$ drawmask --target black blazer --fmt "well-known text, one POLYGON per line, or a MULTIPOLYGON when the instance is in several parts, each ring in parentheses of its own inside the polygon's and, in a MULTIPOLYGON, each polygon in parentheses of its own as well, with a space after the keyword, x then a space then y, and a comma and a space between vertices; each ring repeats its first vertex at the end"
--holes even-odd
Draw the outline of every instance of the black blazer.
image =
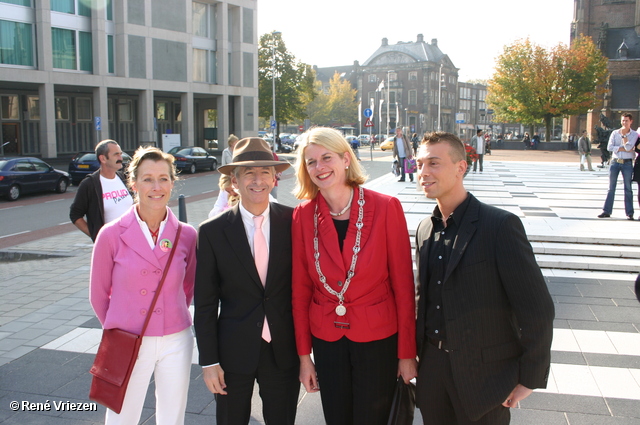
MULTIPOLYGON (((469 418, 475 420, 502 403, 518 383, 530 389, 546 387, 550 365, 550 351, 553 328, 554 306, 520 219, 510 212, 481 203, 472 194, 454 243, 445 275, 442 297, 448 348, 453 350, 450 354, 454 382, 469 418)), ((419 224, 416 236, 416 258, 419 280, 419 294, 426 294, 426 277, 425 268, 428 262, 428 240, 432 231, 432 220, 428 217, 419 224)), ((417 329, 418 354, 425 342, 426 296, 420 296, 418 304, 417 329)))
POLYGON ((291 219, 293 209, 273 202, 270 206, 270 227, 269 264, 266 284, 264 288, 257 272, 238 206, 200 224, 198 239, 197 262, 194 303, 195 307, 194 324, 199 354, 199 363, 204 366, 219 363, 225 372, 251 374, 258 368, 263 321, 266 313, 272 338, 271 342, 278 367, 284 369, 299 365, 294 336, 291 297, 291 219))

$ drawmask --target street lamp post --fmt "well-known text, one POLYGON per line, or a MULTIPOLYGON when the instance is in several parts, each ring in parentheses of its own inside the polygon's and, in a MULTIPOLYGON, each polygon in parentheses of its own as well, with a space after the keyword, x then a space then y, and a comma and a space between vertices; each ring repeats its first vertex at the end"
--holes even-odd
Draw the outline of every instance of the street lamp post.
POLYGON ((390 80, 390 74, 394 72, 393 70, 388 70, 387 73, 387 106, 386 129, 387 135, 386 133, 387 137, 390 131, 390 80))
POLYGON ((276 99, 275 82, 276 78, 275 55, 275 47, 276 43, 275 36, 282 33, 278 31, 274 31, 270 34, 272 34, 272 106, 273 120, 276 124, 276 125, 273 129, 273 139, 272 148, 275 153, 277 149, 276 143, 277 125, 276 114, 276 99))

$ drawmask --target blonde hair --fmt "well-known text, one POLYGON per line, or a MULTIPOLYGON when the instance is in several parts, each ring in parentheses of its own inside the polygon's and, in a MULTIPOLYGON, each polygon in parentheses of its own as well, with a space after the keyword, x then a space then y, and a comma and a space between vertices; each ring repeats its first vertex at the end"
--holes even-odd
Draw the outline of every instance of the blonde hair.
POLYGON ((367 176, 356 157, 350 145, 340 131, 327 127, 314 127, 305 132, 302 136, 295 168, 297 180, 293 193, 298 199, 314 199, 317 195, 319 189, 312 181, 307 170, 305 158, 305 154, 306 148, 310 145, 316 145, 321 146, 337 154, 342 158, 347 154, 350 158, 350 165, 346 172, 346 184, 353 187, 358 186, 366 182, 367 176))
MULTIPOLYGON (((222 174, 219 180, 219 187, 221 191, 225 191, 229 188, 232 187, 231 176, 229 175, 222 174)), ((234 188, 235 195, 229 195, 228 200, 228 205, 231 207, 235 206, 240 200, 240 196, 236 193, 234 188)))

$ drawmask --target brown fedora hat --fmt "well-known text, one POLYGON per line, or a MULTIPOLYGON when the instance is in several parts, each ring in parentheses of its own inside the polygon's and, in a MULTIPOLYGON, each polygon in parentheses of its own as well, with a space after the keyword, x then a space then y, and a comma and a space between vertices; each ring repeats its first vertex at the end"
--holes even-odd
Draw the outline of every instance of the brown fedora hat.
POLYGON ((277 172, 282 172, 291 166, 287 161, 278 161, 274 160, 273 154, 268 144, 264 139, 256 137, 242 138, 235 146, 233 152, 232 162, 217 169, 223 174, 229 175, 235 167, 261 167, 274 166, 277 172))

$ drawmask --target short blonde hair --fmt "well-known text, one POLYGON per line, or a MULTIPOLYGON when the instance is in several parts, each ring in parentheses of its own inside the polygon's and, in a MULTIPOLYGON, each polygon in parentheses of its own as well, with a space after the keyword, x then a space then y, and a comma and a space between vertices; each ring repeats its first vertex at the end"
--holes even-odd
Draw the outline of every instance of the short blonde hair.
POLYGON ((172 181, 176 181, 178 179, 173 155, 166 153, 155 147, 139 147, 135 152, 133 157, 128 167, 128 182, 130 186, 134 183, 137 178, 138 170, 141 163, 145 160, 151 160, 155 162, 162 161, 168 162, 169 170, 169 174, 172 181))
POLYGON ((346 173, 346 184, 353 187, 359 186, 365 182, 367 177, 355 155, 350 145, 340 131, 327 127, 315 127, 310 129, 302 135, 301 141, 298 151, 298 156, 295 167, 297 182, 293 192, 298 199, 314 199, 317 195, 319 189, 312 181, 307 170, 305 158, 305 152, 307 147, 312 144, 321 146, 337 154, 342 158, 347 154, 350 158, 350 165, 346 173))
MULTIPOLYGON (((219 180, 219 187, 221 191, 226 191, 227 187, 228 188, 234 187, 233 186, 230 175, 222 174, 219 180)), ((239 199, 239 195, 230 195, 228 198, 228 206, 234 206, 238 203, 239 199)), ((234 191, 235 193, 235 188, 234 191)))

